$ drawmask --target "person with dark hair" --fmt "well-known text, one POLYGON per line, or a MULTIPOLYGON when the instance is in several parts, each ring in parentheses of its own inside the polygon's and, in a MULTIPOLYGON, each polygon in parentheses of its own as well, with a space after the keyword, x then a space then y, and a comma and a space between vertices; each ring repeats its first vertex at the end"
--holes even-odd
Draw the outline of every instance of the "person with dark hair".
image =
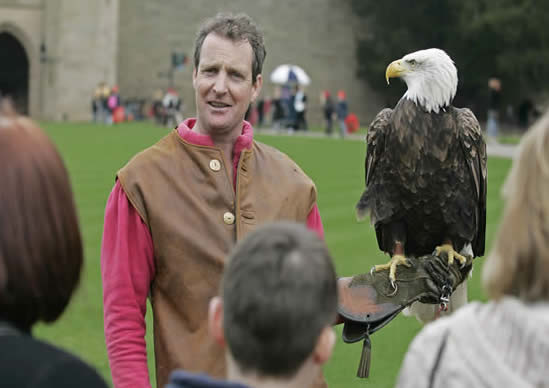
POLYGON ((304 91, 304 86, 298 85, 295 90, 296 90, 294 101, 294 109, 296 113, 295 128, 297 130, 307 130, 308 128, 306 119, 307 101, 307 96, 304 91))
POLYGON ((150 387, 147 365, 145 326, 146 300, 150 297, 154 322, 154 338, 157 386, 164 386, 171 371, 180 368, 190 371, 204 371, 215 377, 224 377, 226 373, 223 351, 207 336, 207 314, 209 300, 216 295, 226 256, 235 243, 263 223, 283 219, 305 224, 322 236, 323 229, 316 201, 316 187, 310 178, 290 159, 279 151, 254 140, 252 126, 244 120, 245 111, 258 96, 262 86, 262 68, 266 53, 261 32, 247 15, 220 14, 202 23, 196 39, 194 53, 193 85, 195 92, 196 118, 187 118, 173 131, 153 146, 138 154, 117 173, 117 179, 106 206, 101 258, 103 286, 105 335, 114 387, 150 387))
POLYGON ((95 371, 73 355, 37 339, 32 336, 32 328, 39 321, 50 323, 58 319, 65 309, 79 281, 83 259, 82 243, 74 201, 66 168, 56 148, 40 128, 28 119, 16 116, 6 101, 0 101, 0 175, 1 186, 0 193, 0 347, 0 377, 2 387, 106 387, 105 383, 95 371))
POLYGON ((549 230, 549 203, 547 196, 549 189, 549 111, 522 137, 517 155, 503 188, 503 196, 506 201, 502 218, 491 251, 483 267, 482 282, 489 299, 487 303, 474 302, 462 307, 450 316, 442 318, 426 326, 412 342, 404 360, 397 384, 398 388, 419 387, 549 387, 549 377, 547 367, 549 360, 549 230))
POLYGON ((321 93, 321 102, 325 123, 325 131, 326 135, 331 136, 332 132, 333 122, 334 111, 335 109, 333 100, 329 91, 327 89, 321 93))
POLYGON ((285 119, 284 101, 282 97, 282 91, 280 86, 276 86, 274 90, 274 95, 272 101, 273 109, 272 118, 271 118, 273 129, 280 130, 285 119))
POLYGON ((225 357, 228 368, 228 382, 219 381, 204 375, 198 375, 182 371, 175 371, 167 388, 230 387, 288 387, 305 388, 311 386, 319 374, 321 366, 330 358, 336 335, 332 327, 337 315, 337 291, 336 276, 331 257, 323 241, 302 225, 288 222, 277 222, 259 228, 238 243, 228 260, 221 284, 221 295, 212 298, 209 308, 209 324, 210 334, 218 344, 225 348, 225 357))
POLYGON ((297 128, 297 113, 295 107, 295 102, 297 90, 297 85, 287 85, 286 87, 288 91, 288 97, 286 101, 287 115, 287 119, 286 126, 289 132, 289 133, 293 133, 297 128))

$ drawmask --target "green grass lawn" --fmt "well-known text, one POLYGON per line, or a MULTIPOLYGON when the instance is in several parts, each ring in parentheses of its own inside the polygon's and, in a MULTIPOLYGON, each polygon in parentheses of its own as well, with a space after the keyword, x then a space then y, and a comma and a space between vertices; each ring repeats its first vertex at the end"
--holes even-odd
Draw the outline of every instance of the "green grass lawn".
POLYGON ((515 145, 519 143, 521 139, 521 135, 503 135, 498 137, 498 142, 502 144, 510 144, 515 145))
MULTIPOLYGON (((109 127, 89 124, 44 124, 43 126, 54 140, 64 157, 70 173, 76 198, 85 245, 86 263, 80 287, 68 310, 58 322, 51 326, 40 325, 36 331, 37 336, 72 351, 96 367, 109 382, 110 374, 104 341, 102 313, 102 295, 99 263, 104 210, 106 200, 113 185, 116 171, 128 161, 131 156, 166 134, 167 130, 144 124, 127 124, 109 127)), ((368 223, 357 223, 354 214, 354 206, 363 189, 365 144, 359 141, 342 141, 337 139, 258 135, 258 140, 277 147, 295 160, 316 183, 319 193, 318 202, 324 225, 327 243, 335 259, 338 275, 345 276, 368 271, 372 265, 387 260, 378 250, 374 232, 368 223)), ((372 336, 372 352, 371 377, 364 381, 355 377, 362 344, 345 345, 339 338, 333 357, 324 370, 330 387, 392 387, 405 352, 411 340, 421 327, 415 318, 398 317, 385 328, 372 336)), ((489 249, 501 212, 500 187, 512 162, 505 159, 489 158, 487 243, 489 249)), ((473 275, 469 282, 470 299, 484 299, 480 285, 480 276, 483 259, 478 259, 473 275)), ((150 345, 152 324, 149 311, 147 339, 150 345)), ((149 366, 153 366, 151 356, 149 366)))

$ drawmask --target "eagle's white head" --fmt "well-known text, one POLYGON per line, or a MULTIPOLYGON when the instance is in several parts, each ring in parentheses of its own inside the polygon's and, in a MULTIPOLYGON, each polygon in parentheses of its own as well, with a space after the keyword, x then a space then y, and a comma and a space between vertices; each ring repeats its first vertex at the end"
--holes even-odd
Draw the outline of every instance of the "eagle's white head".
POLYGON ((386 69, 386 79, 389 84, 389 78, 395 77, 399 77, 403 79, 407 85, 408 90, 403 97, 411 100, 422 107, 428 112, 433 112, 438 113, 444 106, 449 106, 456 93, 458 81, 457 70, 452 60, 443 50, 432 48, 430 49, 422 50, 411 53, 398 60, 392 62, 386 69))

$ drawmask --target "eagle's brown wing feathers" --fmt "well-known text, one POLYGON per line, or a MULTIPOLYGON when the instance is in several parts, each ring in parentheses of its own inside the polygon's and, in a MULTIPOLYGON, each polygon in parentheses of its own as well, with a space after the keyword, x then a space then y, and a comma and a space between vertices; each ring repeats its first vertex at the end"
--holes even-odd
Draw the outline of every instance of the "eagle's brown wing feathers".
MULTIPOLYGON (((367 149, 365 163, 365 176, 366 185, 367 187, 380 156, 385 150, 385 135, 390 125, 390 118, 394 110, 387 108, 379 112, 369 127, 366 139, 367 149)), ((369 209, 369 204, 366 203, 364 194, 357 204, 356 207, 357 218, 361 219, 365 218, 369 209)))
POLYGON ((485 249, 486 215, 487 174, 487 162, 486 145, 483 138, 480 126, 475 116, 471 110, 465 108, 463 109, 458 109, 457 120, 459 126, 460 140, 461 146, 473 181, 473 185, 476 189, 476 195, 478 203, 478 226, 476 235, 471 243, 473 250, 475 256, 483 256, 485 249))

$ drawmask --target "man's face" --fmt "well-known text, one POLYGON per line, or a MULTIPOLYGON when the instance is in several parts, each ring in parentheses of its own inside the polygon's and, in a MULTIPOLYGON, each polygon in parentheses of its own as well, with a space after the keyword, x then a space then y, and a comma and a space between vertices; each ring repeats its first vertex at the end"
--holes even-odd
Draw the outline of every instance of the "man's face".
POLYGON ((252 61, 253 53, 251 45, 246 41, 235 42, 211 32, 205 39, 202 46, 198 68, 194 69, 193 80, 197 110, 197 124, 200 132, 210 134, 219 135, 240 133, 244 116, 249 105, 257 96, 261 88, 262 82, 261 75, 258 75, 256 82, 252 83, 252 61))

